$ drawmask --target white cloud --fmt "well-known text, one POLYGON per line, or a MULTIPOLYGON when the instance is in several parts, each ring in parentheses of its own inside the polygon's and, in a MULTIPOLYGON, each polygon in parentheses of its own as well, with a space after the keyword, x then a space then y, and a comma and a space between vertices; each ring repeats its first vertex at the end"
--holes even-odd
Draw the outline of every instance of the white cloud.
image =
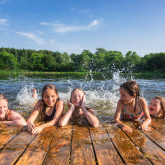
POLYGON ((0 19, 0 25, 7 25, 7 19, 0 19))
POLYGON ((45 41, 37 36, 37 35, 31 33, 19 32, 15 32, 20 35, 31 39, 37 43, 40 44, 45 44, 45 41))
POLYGON ((90 25, 75 26, 77 25, 66 25, 58 23, 51 23, 45 22, 41 22, 40 25, 49 26, 56 32, 63 34, 64 33, 78 31, 91 31, 99 29, 103 24, 102 25, 101 21, 97 20, 93 20, 93 21, 88 24, 90 25))
POLYGON ((3 4, 4 4, 10 0, 0 0, 0 5, 3 4))

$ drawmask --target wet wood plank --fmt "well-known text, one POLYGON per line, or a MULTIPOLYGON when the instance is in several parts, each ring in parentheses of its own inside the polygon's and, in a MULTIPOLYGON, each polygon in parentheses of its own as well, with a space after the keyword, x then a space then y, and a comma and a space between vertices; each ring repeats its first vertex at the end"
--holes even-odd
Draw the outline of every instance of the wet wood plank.
POLYGON ((34 135, 28 133, 23 131, 24 132, 22 132, 10 142, 8 143, 0 153, 0 165, 10 165, 14 163, 21 155, 28 146, 28 145, 31 141, 34 136, 34 135))
POLYGON ((165 120, 163 119, 152 119, 151 126, 158 130, 160 132, 165 135, 165 120))
POLYGON ((70 149, 72 133, 72 125, 68 126, 62 127, 58 127, 56 131, 55 130, 54 138, 52 140, 49 151, 44 162, 45 165, 47 164, 50 165, 64 165, 69 164, 70 156, 70 149))
POLYGON ((28 147, 28 148, 21 157, 16 164, 19 165, 27 164, 34 165, 32 164, 37 165, 35 164, 39 165, 42 164, 47 153, 50 145, 50 143, 54 135, 54 133, 56 129, 57 128, 53 126, 51 127, 45 128, 42 132, 38 134, 28 147))
POLYGON ((75 125, 73 125, 73 135, 72 142, 71 159, 70 164, 79 165, 95 165, 96 163, 94 154, 93 150, 92 143, 90 136, 89 131, 87 127, 83 127, 75 125))
POLYGON ((131 133, 126 132, 126 133, 130 138, 136 145, 143 154, 154 164, 165 164, 165 152, 152 141, 145 135, 146 134, 147 134, 152 137, 152 131, 153 131, 155 139, 155 140, 161 136, 162 134, 156 130, 155 130, 151 127, 148 129, 150 130, 144 131, 146 133, 144 135, 143 131, 141 131, 136 127, 138 126, 135 122, 135 124, 129 122, 129 124, 127 121, 127 125, 131 127, 133 130, 133 132, 131 133))
POLYGON ((90 131, 94 147, 97 159, 99 165, 120 164, 124 164, 119 155, 114 147, 110 138, 108 134, 107 133, 106 129, 103 127, 94 128, 90 127, 90 131))
POLYGON ((4 146, 10 141, 13 139, 21 132, 22 128, 22 127, 9 126, 2 124, 0 126, 1 127, 0 134, 0 152, 4 146))
POLYGON ((151 164, 150 162, 139 150, 132 142, 129 138, 119 127, 115 126, 110 126, 106 125, 106 127, 110 136, 118 151, 122 157, 123 159, 126 164, 151 164))
POLYGON ((20 127, 14 127, 2 126, 0 129, 0 164, 42 164, 56 164, 60 165, 65 164, 75 164, 82 165, 91 164, 89 165, 98 164, 133 164, 165 164, 165 135, 160 131, 164 129, 163 121, 161 119, 161 122, 157 121, 153 123, 156 124, 157 129, 152 125, 148 131, 142 131, 138 129, 138 124, 131 121, 125 123, 133 128, 133 133, 128 133, 123 131, 118 127, 114 124, 110 123, 105 124, 97 128, 87 127, 72 125, 64 127, 49 127, 44 130, 39 134, 35 136, 31 134, 26 132, 20 127))

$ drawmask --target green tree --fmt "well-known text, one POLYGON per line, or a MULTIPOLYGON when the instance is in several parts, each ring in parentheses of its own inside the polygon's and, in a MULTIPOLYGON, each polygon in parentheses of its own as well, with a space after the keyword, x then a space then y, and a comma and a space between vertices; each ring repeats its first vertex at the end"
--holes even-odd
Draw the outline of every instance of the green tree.
POLYGON ((41 71, 45 69, 44 67, 43 60, 43 56, 44 58, 43 54, 39 53, 32 53, 30 58, 31 64, 31 69, 34 70, 41 71))
POLYGON ((8 70, 12 70, 17 68, 17 60, 15 56, 14 55, 7 52, 1 52, 0 55, 0 68, 3 69, 8 70))

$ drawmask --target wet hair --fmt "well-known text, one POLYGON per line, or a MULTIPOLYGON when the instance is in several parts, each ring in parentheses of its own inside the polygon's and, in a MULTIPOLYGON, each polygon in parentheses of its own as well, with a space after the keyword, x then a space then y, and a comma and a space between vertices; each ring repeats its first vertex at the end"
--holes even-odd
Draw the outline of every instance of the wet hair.
POLYGON ((161 108, 163 111, 163 119, 165 116, 165 98, 160 96, 157 96, 151 99, 156 99, 160 101, 161 108))
POLYGON ((129 95, 134 96, 135 96, 135 102, 134 113, 136 110, 137 102, 138 102, 140 95, 140 90, 139 86, 137 82, 132 80, 130 80, 121 84, 120 88, 124 88, 128 93, 129 95))
POLYGON ((80 88, 74 88, 71 93, 71 96, 75 90, 79 90, 83 92, 84 96, 85 94, 85 92, 80 88))
POLYGON ((58 92, 56 86, 52 84, 47 84, 43 87, 42 92, 42 99, 43 101, 43 97, 45 90, 50 89, 54 90, 54 91, 58 96, 58 92))
MULTIPOLYGON (((55 95, 58 95, 58 92, 56 86, 52 84, 47 84, 43 87, 42 92, 42 98, 43 104, 44 102, 43 108, 41 112, 41 117, 44 118, 45 118, 46 114, 46 108, 47 106, 43 99, 44 92, 48 89, 50 89, 55 90, 53 91, 57 94, 55 95)), ((59 96, 56 101, 56 103, 59 99, 59 96)), ((56 107, 56 104, 55 105, 56 107)))
POLYGON ((7 100, 7 99, 2 92, 1 94, 0 92, 0 100, 3 99, 7 100))

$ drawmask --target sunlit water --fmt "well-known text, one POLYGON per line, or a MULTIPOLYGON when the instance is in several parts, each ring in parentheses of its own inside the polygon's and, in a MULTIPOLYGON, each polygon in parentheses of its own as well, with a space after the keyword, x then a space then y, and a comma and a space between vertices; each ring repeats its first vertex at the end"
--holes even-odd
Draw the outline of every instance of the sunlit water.
POLYGON ((66 104, 67 100, 69 100, 71 91, 75 88, 82 88, 86 94, 86 103, 87 107, 93 108, 97 113, 100 120, 105 122, 108 121, 112 121, 116 106, 120 96, 119 93, 119 88, 120 84, 130 79, 136 80, 139 83, 141 96, 145 98, 148 103, 152 97, 159 95, 165 97, 165 79, 146 79, 124 78, 119 76, 119 73, 114 73, 112 78, 105 78, 102 74, 102 78, 94 77, 92 73, 88 74, 89 75, 79 77, 77 76, 71 76, 49 75, 28 75, 10 76, 0 77, 0 92, 5 94, 8 100, 9 104, 9 108, 13 109, 21 113, 29 115, 33 108, 34 102, 33 98, 30 96, 32 95, 31 90, 33 88, 37 88, 38 98, 41 98, 41 93, 42 89, 45 84, 50 83, 54 84, 57 88, 59 93, 60 98, 64 100, 66 104))

